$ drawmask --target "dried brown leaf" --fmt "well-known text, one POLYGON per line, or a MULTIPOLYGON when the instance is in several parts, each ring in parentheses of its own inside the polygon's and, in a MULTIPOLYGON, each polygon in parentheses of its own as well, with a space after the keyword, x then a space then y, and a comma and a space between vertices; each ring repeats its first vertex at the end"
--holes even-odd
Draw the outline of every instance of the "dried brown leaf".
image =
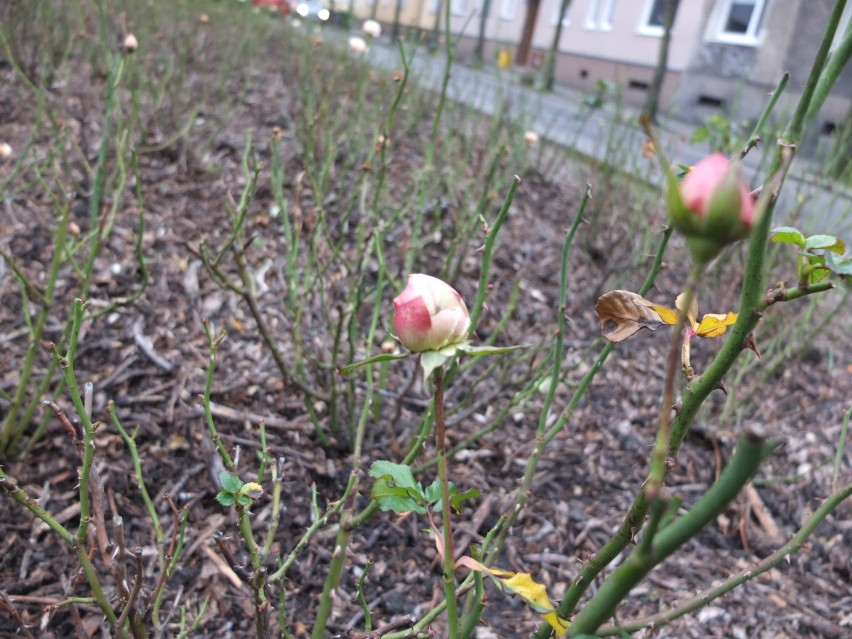
POLYGON ((595 306, 595 310, 599 318, 601 331, 605 339, 614 343, 618 343, 627 339, 643 328, 654 331, 664 322, 659 314, 654 309, 652 303, 636 293, 624 290, 614 290, 601 296, 595 306))

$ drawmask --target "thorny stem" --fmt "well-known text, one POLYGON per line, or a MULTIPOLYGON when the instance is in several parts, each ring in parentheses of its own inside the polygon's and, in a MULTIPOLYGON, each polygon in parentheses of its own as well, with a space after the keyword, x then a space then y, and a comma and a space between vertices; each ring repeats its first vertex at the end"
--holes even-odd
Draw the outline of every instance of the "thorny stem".
POLYGON ((658 421, 658 430, 652 456, 649 477, 644 490, 651 499, 655 498, 657 491, 663 486, 667 472, 667 462, 666 457, 670 449, 671 429, 671 415, 674 402, 674 389, 678 366, 679 355, 682 351, 684 338, 683 331, 691 307, 696 296, 696 290, 704 268, 704 264, 695 264, 688 277, 678 315, 678 321, 672 332, 671 342, 666 365, 666 372, 658 421))
POLYGON ((444 592, 447 603, 447 612, 449 631, 449 639, 458 639, 459 634, 457 602, 455 588, 454 554, 451 521, 451 510, 446 455, 444 396, 444 371, 440 365, 433 374, 434 390, 436 450, 439 480, 441 486, 442 500, 442 530, 444 550, 442 563, 444 592))
POLYGON ((65 246, 70 218, 70 203, 63 203, 58 225, 53 237, 54 247, 40 310, 31 334, 16 391, 0 431, 0 452, 8 454, 11 440, 27 427, 27 422, 17 423, 19 412, 24 402, 38 351, 41 346, 41 339, 51 311, 55 288, 65 250, 65 246))
POLYGON ((209 360, 202 403, 206 422, 210 436, 225 467, 230 471, 234 471, 234 463, 231 457, 217 432, 210 405, 213 381, 216 364, 216 357, 219 346, 226 336, 224 331, 218 336, 214 336, 213 330, 207 318, 203 318, 202 322, 209 348, 209 360))
POLYGON ((592 598, 574 619, 570 628, 570 636, 581 636, 595 632, 599 626, 613 615, 617 606, 646 575, 715 518, 742 489, 762 462, 774 449, 777 443, 764 439, 760 434, 750 433, 740 439, 736 451, 717 482, 706 491, 685 515, 661 529, 648 544, 641 544, 604 582, 592 598))
POLYGON ((601 627, 597 632, 597 636, 606 636, 637 632, 643 629, 653 630, 708 604, 728 592, 776 566, 787 557, 800 549, 821 522, 841 503, 852 495, 852 484, 847 484, 828 497, 790 540, 774 552, 757 563, 739 571, 720 584, 707 589, 696 595, 662 612, 633 620, 601 627))
MULTIPOLYGON (((607 342, 578 385, 567 405, 560 414, 558 419, 547 431, 541 440, 536 442, 536 450, 528 463, 527 475, 533 477, 538 459, 543 451, 562 430, 571 418, 590 384, 614 348, 614 344, 607 342)), ((664 231, 656 252, 652 265, 638 292, 642 295, 646 294, 653 284, 662 267, 664 254, 673 231, 671 226, 664 231)), ((502 550, 508 531, 517 519, 521 509, 513 505, 493 546, 489 551, 485 563, 490 566, 502 550)), ((573 591, 578 601, 585 588, 586 581, 582 569, 565 595, 567 599, 573 591)), ((550 634, 550 626, 544 623, 536 634, 536 639, 543 639, 550 634)), ((619 536, 629 540, 632 523, 626 523, 624 532, 619 528, 619 536)), ((524 503, 526 499, 525 491, 520 491, 516 499, 516 503, 524 503)), ((641 519, 646 511, 642 510, 641 515, 637 514, 633 517, 641 519)), ((608 561, 595 570, 595 575, 608 561)), ((560 612, 560 616, 567 616, 560 612)))
MULTIPOLYGON (((312 639, 320 639, 325 635, 327 622, 332 610, 334 592, 338 586, 342 575, 348 548, 348 544, 354 529, 350 522, 354 515, 354 506, 350 506, 342 513, 334 550, 324 585, 311 635, 312 639)), ((352 469, 348 485, 340 501, 341 507, 347 502, 358 484, 362 457, 363 442, 368 421, 372 413, 373 391, 372 369, 367 370, 368 389, 356 427, 352 451, 352 469)), ((378 326, 382 298, 379 293, 375 298, 373 312, 367 336, 367 343, 372 343, 378 326)), ((377 290, 381 292, 383 284, 383 271, 379 272, 377 290)), ((272 577, 283 576, 283 566, 272 577)))
POLYGON ((489 559, 493 560, 504 544, 509 531, 526 503, 539 460, 547 445, 547 423, 560 379, 561 369, 564 356, 563 352, 567 302, 568 270, 570 250, 575 235, 584 217, 586 207, 591 197, 591 186, 587 185, 578 213, 566 234, 563 242, 560 275, 559 301, 557 311, 558 327, 552 353, 549 387, 541 410, 535 437, 535 446, 527 462, 525 474, 506 522, 499 532, 495 546, 489 555, 489 559))
POLYGON ((80 562, 91 589, 95 601, 103 613, 114 627, 117 619, 115 613, 112 609, 100 583, 99 579, 82 543, 66 528, 60 523, 36 501, 17 485, 11 482, 5 472, 0 467, 0 489, 46 524, 66 542, 74 551, 80 562))

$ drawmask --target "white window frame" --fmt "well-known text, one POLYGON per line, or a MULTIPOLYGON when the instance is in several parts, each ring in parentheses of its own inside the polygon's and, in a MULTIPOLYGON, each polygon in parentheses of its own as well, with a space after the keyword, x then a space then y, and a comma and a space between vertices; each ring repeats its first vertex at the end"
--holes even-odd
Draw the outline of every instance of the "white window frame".
POLYGON ((589 6, 589 10, 586 18, 585 25, 585 29, 607 31, 612 30, 612 23, 616 0, 592 0, 589 6))
POLYGON ((466 0, 447 0, 451 3, 450 7, 452 15, 459 16, 464 16, 466 11, 466 0))
POLYGON ((850 18, 852 18, 852 3, 847 2, 838 24, 837 30, 830 46, 830 52, 832 52, 838 47, 841 40, 846 32, 850 27, 850 18))
MULTIPOLYGON (((647 0, 637 32, 641 35, 656 37, 662 37, 664 34, 664 26, 658 25, 651 25, 649 22, 653 13, 654 6, 658 1, 666 3, 666 0, 647 0)), ((679 8, 679 1, 675 8, 675 20, 676 22, 677 12, 679 8)), ((665 4, 662 9, 665 10, 665 4)))
MULTIPOLYGON (((553 14, 551 21, 553 26, 557 25, 559 18, 559 14, 562 2, 562 0, 555 0, 555 6, 553 14)), ((570 16, 574 1, 572 1, 567 8, 562 22, 562 26, 565 27, 569 26, 570 22, 570 16)))
POLYGON ((514 20, 517 9, 518 0, 503 0, 500 11, 500 19, 502 20, 509 21, 514 20))
POLYGON ((762 24, 768 0, 752 0, 754 6, 745 34, 732 33, 725 30, 733 5, 745 3, 749 0, 720 0, 719 10, 715 36, 716 41, 724 43, 754 46, 760 43, 760 33, 759 29, 762 24))

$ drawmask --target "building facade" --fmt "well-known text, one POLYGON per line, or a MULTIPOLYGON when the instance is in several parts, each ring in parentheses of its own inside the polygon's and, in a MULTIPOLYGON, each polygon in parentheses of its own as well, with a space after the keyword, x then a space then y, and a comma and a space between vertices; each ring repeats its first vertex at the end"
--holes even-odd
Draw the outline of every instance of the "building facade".
MULTIPOLYGON (((672 29, 666 76, 661 97, 661 109, 678 118, 698 122, 719 111, 738 119, 756 119, 784 71, 790 71, 790 82, 776 113, 788 112, 804 87, 811 64, 833 5, 833 0, 678 0, 672 29)), ((666 0, 569 0, 558 43, 555 76, 556 83, 593 93, 601 80, 617 82, 627 102, 642 105, 658 60, 666 0)), ((374 17, 389 28, 397 21, 402 30, 433 31, 443 1, 451 2, 451 32, 459 39, 458 55, 472 57, 481 32, 485 61, 495 61, 500 52, 516 66, 539 69, 554 41, 562 0, 357 0, 356 13, 359 18, 374 17)), ((827 132, 849 120, 852 105, 852 68, 847 68, 819 115, 818 127, 827 132)), ((849 28, 852 3, 847 4, 835 42, 849 28)))

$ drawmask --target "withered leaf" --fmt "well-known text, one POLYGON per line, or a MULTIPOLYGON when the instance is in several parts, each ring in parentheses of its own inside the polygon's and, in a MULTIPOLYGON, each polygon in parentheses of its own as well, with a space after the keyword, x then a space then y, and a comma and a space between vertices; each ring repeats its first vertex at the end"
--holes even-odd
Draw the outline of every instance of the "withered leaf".
POLYGON ((664 322, 659 313, 654 309, 655 305, 638 294, 624 290, 614 290, 601 296, 595 306, 595 310, 599 318, 601 331, 605 339, 614 343, 622 342, 644 328, 654 331, 664 322))

